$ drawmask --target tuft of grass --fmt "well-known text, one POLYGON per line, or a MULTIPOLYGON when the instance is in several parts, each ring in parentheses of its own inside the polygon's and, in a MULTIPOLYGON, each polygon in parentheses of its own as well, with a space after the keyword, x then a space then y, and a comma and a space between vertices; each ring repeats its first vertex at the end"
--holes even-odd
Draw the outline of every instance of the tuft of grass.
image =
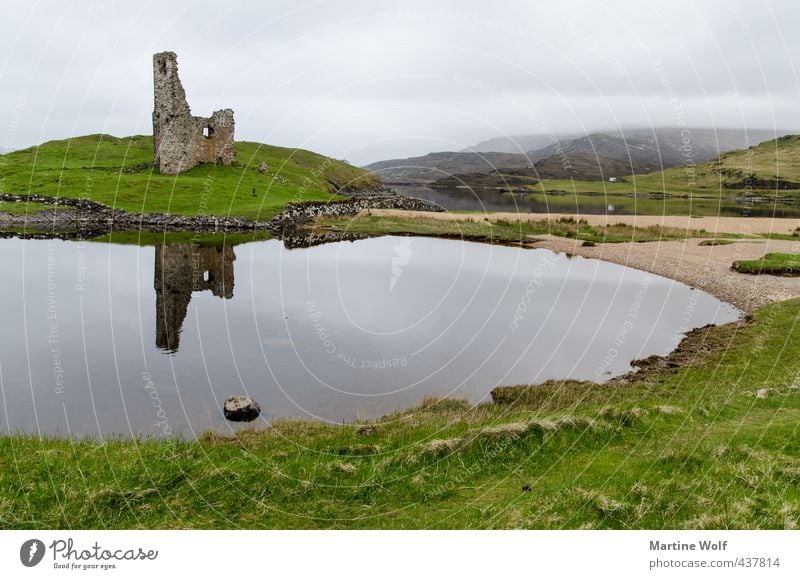
POLYGON ((724 239, 705 239, 698 244, 701 246, 713 246, 726 245, 734 243, 734 240, 724 239))
POLYGON ((782 253, 768 253, 762 259, 754 260, 741 260, 733 262, 732 269, 742 273, 753 274, 762 274, 788 276, 796 276, 800 275, 800 254, 782 253))
POLYGON ((424 453, 434 455, 450 454, 458 450, 463 445, 463 440, 459 438, 453 438, 451 439, 435 439, 425 444, 423 451, 424 453))

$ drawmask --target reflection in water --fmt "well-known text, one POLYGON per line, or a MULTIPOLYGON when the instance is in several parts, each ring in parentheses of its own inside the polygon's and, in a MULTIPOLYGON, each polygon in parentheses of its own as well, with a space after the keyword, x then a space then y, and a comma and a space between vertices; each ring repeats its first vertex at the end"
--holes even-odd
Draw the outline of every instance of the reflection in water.
POLYGON ((210 290, 212 295, 225 299, 233 299, 234 281, 234 266, 235 254, 232 246, 208 247, 198 246, 194 244, 157 245, 155 252, 154 285, 156 293, 156 346, 161 349, 173 353, 178 351, 181 330, 193 292, 210 290))

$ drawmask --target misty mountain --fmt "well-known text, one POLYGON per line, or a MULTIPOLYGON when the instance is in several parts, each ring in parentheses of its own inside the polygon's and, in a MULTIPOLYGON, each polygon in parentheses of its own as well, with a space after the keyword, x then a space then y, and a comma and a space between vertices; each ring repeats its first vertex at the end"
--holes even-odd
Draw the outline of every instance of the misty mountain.
POLYGON ((672 166, 703 163, 716 157, 723 152, 742 149, 776 137, 775 132, 766 130, 743 131, 730 129, 713 130, 709 129, 643 129, 626 131, 622 133, 595 133, 527 152, 530 159, 535 162, 555 156, 569 158, 578 154, 620 161, 629 165, 627 173, 647 173, 661 170, 672 166))
POLYGON ((524 152, 542 149, 554 143, 554 140, 565 141, 580 137, 584 133, 578 134, 569 134, 549 135, 541 134, 514 135, 503 137, 498 137, 482 141, 473 146, 462 149, 462 152, 477 152, 481 153, 490 152, 499 152, 519 154, 523 154, 524 152))
POLYGON ((776 132, 771 130, 753 130, 747 131, 735 129, 662 128, 599 132, 575 138, 562 138, 554 143, 552 138, 544 135, 526 135, 514 137, 505 137, 484 141, 467 151, 432 153, 421 157, 387 160, 365 166, 385 181, 435 181, 452 174, 488 173, 499 168, 508 169, 528 168, 546 159, 553 158, 549 163, 540 163, 543 178, 562 178, 595 179, 607 174, 648 173, 672 166, 703 163, 727 151, 742 149, 776 137, 776 132), (549 144, 540 148, 530 148, 526 154, 510 153, 509 150, 519 151, 519 145, 536 146, 544 142, 549 144), (498 147, 501 151, 484 151, 485 146, 498 147), (559 170, 559 165, 566 169, 559 170))
POLYGON ((606 180, 611 177, 625 177, 633 173, 629 162, 598 155, 592 153, 579 151, 571 153, 566 156, 559 155, 549 156, 535 162, 533 172, 541 179, 569 179, 595 181, 606 180))
POLYGON ((373 163, 364 167, 375 174, 385 182, 410 182, 421 181, 432 182, 456 174, 481 173, 489 173, 499 168, 526 168, 532 166, 532 162, 524 155, 520 154, 499 153, 491 152, 483 153, 461 152, 437 152, 418 157, 414 157, 403 159, 394 159, 373 163))

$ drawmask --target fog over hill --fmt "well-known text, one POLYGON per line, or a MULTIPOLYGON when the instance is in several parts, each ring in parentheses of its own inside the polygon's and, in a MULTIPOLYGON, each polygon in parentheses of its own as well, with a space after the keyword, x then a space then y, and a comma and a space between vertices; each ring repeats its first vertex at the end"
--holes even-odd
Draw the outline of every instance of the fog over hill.
POLYGON ((488 173, 499 168, 508 169, 526 168, 534 166, 551 168, 542 176, 549 177, 558 173, 557 166, 575 166, 577 170, 564 172, 562 176, 583 179, 601 178, 602 170, 581 171, 580 167, 590 167, 592 159, 597 159, 596 167, 613 165, 613 174, 647 173, 675 166, 703 163, 725 152, 742 149, 790 132, 786 131, 691 128, 658 128, 599 132, 581 136, 529 135, 491 139, 459 152, 443 152, 402 159, 392 159, 370 164, 365 167, 387 182, 412 181, 434 181, 451 174, 488 173), (486 147, 498 147, 495 152, 486 147))
MULTIPOLYGON (((719 152, 744 148, 794 131, 788 130, 755 129, 746 131, 739 129, 685 128, 636 128, 634 129, 593 131, 588 134, 611 135, 629 139, 636 139, 656 135, 659 139, 663 138, 671 140, 682 137, 681 132, 687 130, 694 145, 700 144, 704 149, 714 146, 715 141, 719 141, 719 152)), ((544 149, 559 142, 560 144, 587 136, 586 134, 564 133, 562 134, 524 134, 503 136, 481 141, 472 146, 462 149, 463 151, 521 153, 544 149)))

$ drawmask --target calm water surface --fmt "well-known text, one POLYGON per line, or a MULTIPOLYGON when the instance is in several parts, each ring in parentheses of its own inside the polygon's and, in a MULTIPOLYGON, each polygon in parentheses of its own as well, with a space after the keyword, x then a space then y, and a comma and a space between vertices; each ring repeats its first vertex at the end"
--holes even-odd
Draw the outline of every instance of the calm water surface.
POLYGON ((0 307, 0 384, 2 391, 0 431, 82 435, 197 435, 208 429, 227 430, 241 427, 224 421, 220 403, 230 394, 247 393, 260 402, 263 413, 257 425, 288 416, 338 422, 378 416, 416 404, 428 394, 482 401, 496 384, 536 383, 551 378, 604 379, 628 371, 630 360, 671 351, 688 328, 735 320, 739 313, 732 307, 685 285, 613 264, 556 254, 546 250, 526 250, 435 239, 385 237, 287 251, 279 241, 261 241, 235 246, 201 247, 186 243, 153 247, 50 240, 0 239, 3 297, 0 307))

